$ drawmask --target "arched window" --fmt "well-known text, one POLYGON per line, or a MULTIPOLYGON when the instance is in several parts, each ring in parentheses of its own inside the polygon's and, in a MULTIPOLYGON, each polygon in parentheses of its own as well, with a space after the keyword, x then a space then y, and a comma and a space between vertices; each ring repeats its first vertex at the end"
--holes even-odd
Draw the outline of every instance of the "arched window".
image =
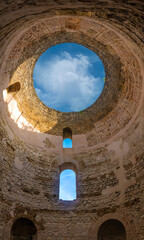
POLYGON ((66 163, 61 166, 59 185, 59 199, 68 201, 72 201, 76 199, 76 174, 75 167, 70 163, 66 163))
POLYGON ((67 127, 63 129, 63 148, 72 148, 72 132, 70 128, 68 127, 67 127))
POLYGON ((37 230, 33 222, 30 220, 26 218, 20 217, 22 218, 18 218, 14 223, 11 230, 10 240, 37 240, 37 230))
POLYGON ((124 225, 119 221, 115 219, 110 219, 108 220, 103 223, 102 224, 99 229, 98 234, 98 240, 112 240, 110 239, 119 240, 126 240, 126 233, 124 225))

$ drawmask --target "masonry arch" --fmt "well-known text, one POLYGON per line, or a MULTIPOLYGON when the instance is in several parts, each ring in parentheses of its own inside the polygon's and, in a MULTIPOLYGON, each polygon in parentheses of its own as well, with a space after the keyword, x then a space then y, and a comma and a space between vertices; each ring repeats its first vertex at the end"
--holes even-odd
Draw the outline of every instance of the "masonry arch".
POLYGON ((97 239, 100 240, 126 240, 126 231, 124 226, 119 220, 113 219, 109 219, 102 223, 100 227, 99 227, 97 239))
MULTIPOLYGON (((102 225, 106 222, 113 219, 114 220, 116 220, 112 222, 122 223, 121 224, 120 226, 124 226, 121 228, 126 230, 122 232, 124 233, 125 231, 126 238, 122 239, 123 240, 130 240, 134 239, 131 237, 135 235, 137 230, 133 221, 133 220, 129 214, 125 214, 121 208, 121 213, 119 212, 114 213, 110 213, 106 214, 101 217, 95 216, 97 217, 93 218, 90 224, 88 231, 87 240, 91 239, 92 240, 109 240, 109 238, 106 238, 102 239, 98 238, 99 230, 102 225)), ((116 240, 118 240, 117 239, 113 239, 116 240)), ((119 239, 120 240, 121 240, 121 238, 119 239)))
POLYGON ((28 218, 20 217, 21 218, 17 218, 13 224, 11 230, 10 236, 10 240, 35 240, 39 239, 37 237, 37 229, 34 223, 30 220, 28 218))

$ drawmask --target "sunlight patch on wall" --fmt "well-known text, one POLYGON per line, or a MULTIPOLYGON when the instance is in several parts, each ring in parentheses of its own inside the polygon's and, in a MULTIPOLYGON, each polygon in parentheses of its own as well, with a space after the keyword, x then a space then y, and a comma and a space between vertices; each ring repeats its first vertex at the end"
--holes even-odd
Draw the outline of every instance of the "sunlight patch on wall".
POLYGON ((16 100, 14 98, 12 95, 13 94, 8 94, 6 88, 3 92, 3 98, 6 103, 7 103, 8 107, 8 109, 11 119, 13 119, 17 126, 21 129, 25 129, 29 131, 37 132, 41 132, 38 130, 23 117, 21 112, 19 111, 16 100))

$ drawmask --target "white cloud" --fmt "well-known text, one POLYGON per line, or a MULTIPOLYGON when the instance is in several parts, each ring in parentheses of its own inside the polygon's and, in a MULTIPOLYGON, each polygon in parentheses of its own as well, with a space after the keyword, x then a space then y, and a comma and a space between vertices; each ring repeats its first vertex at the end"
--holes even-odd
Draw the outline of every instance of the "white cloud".
POLYGON ((73 176, 73 178, 75 178, 75 174, 71 169, 71 173, 64 174, 61 176, 61 180, 62 179, 66 178, 67 180, 67 177, 73 176))
POLYGON ((98 83, 100 78, 96 78, 91 74, 89 72, 89 68, 91 65, 90 59, 82 54, 77 55, 76 57, 72 57, 68 52, 64 52, 63 55, 54 58, 49 61, 46 61, 41 64, 37 61, 36 67, 34 71, 34 80, 37 86, 36 90, 37 94, 42 101, 47 105, 52 108, 56 109, 60 108, 62 112, 63 111, 79 111, 86 108, 96 101, 100 91, 98 83))

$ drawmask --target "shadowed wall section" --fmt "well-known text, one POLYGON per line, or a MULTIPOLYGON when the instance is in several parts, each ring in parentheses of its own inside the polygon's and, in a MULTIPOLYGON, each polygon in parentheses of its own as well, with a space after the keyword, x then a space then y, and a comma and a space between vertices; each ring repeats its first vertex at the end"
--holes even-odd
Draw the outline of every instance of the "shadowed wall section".
POLYGON ((125 229, 123 225, 120 221, 113 219, 109 219, 111 220, 108 220, 101 225, 98 232, 98 240, 126 240, 126 233, 125 229))
POLYGON ((14 223, 11 230, 11 235, 10 240, 37 240, 37 230, 33 222, 28 219, 24 218, 20 217, 22 218, 17 219, 14 223))

